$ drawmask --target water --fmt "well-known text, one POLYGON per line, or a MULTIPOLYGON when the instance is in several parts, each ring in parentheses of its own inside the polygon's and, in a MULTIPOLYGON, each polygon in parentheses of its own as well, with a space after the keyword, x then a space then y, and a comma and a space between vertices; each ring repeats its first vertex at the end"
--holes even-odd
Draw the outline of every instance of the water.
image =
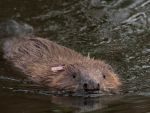
POLYGON ((56 3, 56 0, 29 0, 31 1, 23 0, 0 0, 0 21, 8 19, 12 19, 30 24, 34 27, 36 35, 41 37, 46 38, 77 51, 84 55, 90 54, 91 57, 104 60, 111 65, 118 74, 121 79, 122 86, 119 90, 120 94, 114 95, 85 95, 87 96, 79 95, 69 96, 68 93, 61 95, 51 91, 47 88, 43 88, 33 83, 27 79, 25 74, 21 72, 4 59, 1 51, 0 56, 0 113, 56 113, 85 112, 90 111, 90 113, 106 113, 119 112, 127 113, 131 112, 142 113, 146 113, 150 112, 150 39, 150 0, 75 0, 58 0, 56 3))

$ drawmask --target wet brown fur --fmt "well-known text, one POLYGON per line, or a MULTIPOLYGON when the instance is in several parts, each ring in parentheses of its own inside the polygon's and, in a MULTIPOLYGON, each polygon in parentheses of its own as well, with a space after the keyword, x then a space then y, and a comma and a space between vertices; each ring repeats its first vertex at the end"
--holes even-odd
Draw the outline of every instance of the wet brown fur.
POLYGON ((37 37, 34 37, 30 38, 22 36, 23 37, 12 37, 7 39, 4 44, 4 49, 5 53, 4 57, 9 60, 14 62, 15 66, 19 68, 28 75, 29 75, 32 80, 42 85, 46 85, 60 89, 65 89, 73 91, 78 91, 82 90, 83 92, 83 83, 87 83, 91 80, 94 84, 88 86, 89 89, 96 88, 95 84, 101 84, 100 85, 100 90, 104 91, 111 90, 117 90, 120 85, 119 79, 118 77, 114 72, 109 65, 104 62, 100 60, 93 60, 95 59, 89 57, 85 57, 71 49, 65 47, 57 44, 51 41, 37 37), (51 71, 51 67, 64 65, 65 63, 65 69, 56 73, 55 73, 51 71), (76 73, 78 77, 74 78, 72 77, 73 73, 76 73), (105 78, 101 75, 105 74, 105 78))

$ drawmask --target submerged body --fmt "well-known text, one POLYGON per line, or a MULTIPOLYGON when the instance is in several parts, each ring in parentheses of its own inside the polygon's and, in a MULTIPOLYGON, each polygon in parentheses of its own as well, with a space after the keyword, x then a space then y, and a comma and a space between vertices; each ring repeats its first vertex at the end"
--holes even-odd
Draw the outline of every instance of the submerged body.
MULTIPOLYGON (((76 92, 79 91, 97 91, 99 90, 104 91, 117 90, 120 85, 119 79, 110 66, 104 62, 100 60, 95 60, 89 57, 85 57, 71 49, 65 47, 57 44, 51 41, 37 37, 29 36, 20 34, 18 35, 12 35, 10 36, 5 40, 3 50, 4 48, 4 57, 15 64, 15 66, 19 68, 28 75, 29 75, 30 79, 31 79, 39 84, 48 86, 56 88, 62 90, 68 90, 76 92)), ((16 21, 9 20, 14 26, 15 22, 16 21)), ((16 26, 15 29, 17 29, 16 26)))

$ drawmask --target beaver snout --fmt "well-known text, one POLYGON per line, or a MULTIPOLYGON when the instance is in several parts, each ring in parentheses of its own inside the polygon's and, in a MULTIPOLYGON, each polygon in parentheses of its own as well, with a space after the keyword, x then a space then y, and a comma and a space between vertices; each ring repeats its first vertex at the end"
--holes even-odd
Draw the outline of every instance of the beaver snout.
POLYGON ((84 91, 99 91, 100 87, 100 84, 98 82, 96 85, 92 85, 87 83, 84 83, 83 86, 84 91))

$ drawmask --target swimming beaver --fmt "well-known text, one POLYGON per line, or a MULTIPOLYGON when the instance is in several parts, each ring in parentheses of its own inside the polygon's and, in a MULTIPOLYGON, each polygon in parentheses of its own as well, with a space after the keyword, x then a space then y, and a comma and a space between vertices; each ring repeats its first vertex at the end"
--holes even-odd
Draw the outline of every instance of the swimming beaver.
POLYGON ((89 55, 85 57, 75 51, 63 46, 59 45, 54 42, 34 36, 33 35, 33 28, 27 24, 19 23, 13 20, 6 20, 8 21, 2 23, 0 28, 2 36, 0 36, 5 38, 3 49, 4 51, 4 58, 8 59, 8 60, 13 62, 15 65, 17 67, 27 74, 32 80, 42 85, 44 85, 56 88, 62 90, 67 90, 75 92, 84 91, 108 91, 113 90, 113 91, 117 90, 117 89, 120 84, 118 76, 117 76, 109 65, 104 62, 100 60, 93 60, 95 59, 89 57, 89 55))

